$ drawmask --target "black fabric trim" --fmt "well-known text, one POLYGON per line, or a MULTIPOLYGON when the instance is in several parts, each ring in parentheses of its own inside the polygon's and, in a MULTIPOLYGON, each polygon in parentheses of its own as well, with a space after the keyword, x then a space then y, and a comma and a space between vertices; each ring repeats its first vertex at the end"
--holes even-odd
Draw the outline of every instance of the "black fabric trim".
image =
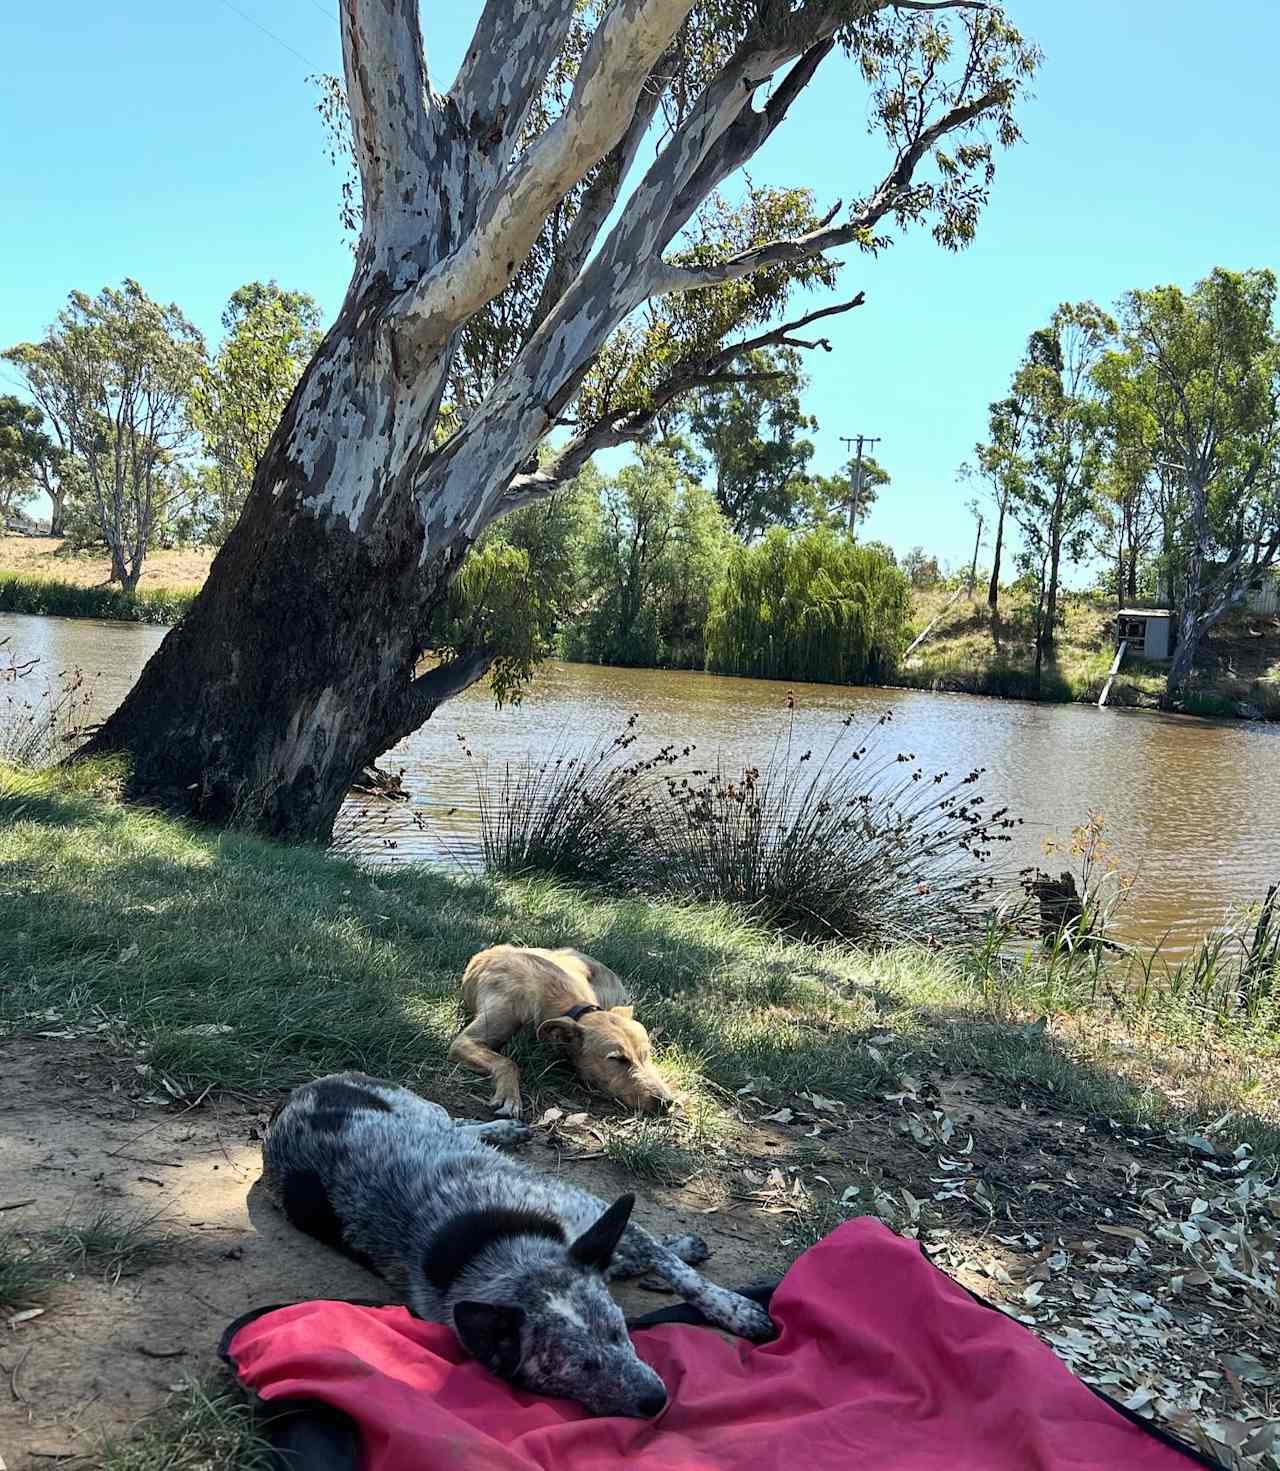
MULTIPOLYGON (((360 1439, 358 1424, 340 1411, 317 1400, 294 1398, 266 1401, 248 1390, 257 1432, 270 1448, 273 1471, 359 1471, 360 1439)), ((268 1304, 240 1315, 228 1325, 219 1339, 218 1356, 239 1384, 238 1370, 229 1350, 232 1342, 241 1329, 263 1316, 294 1304, 268 1304)), ((348 1300, 352 1306, 377 1307, 386 1305, 370 1300, 348 1300)))
POLYGON ((481 1251, 500 1240, 523 1236, 532 1236, 567 1244, 566 1233, 561 1223, 546 1213, 529 1210, 492 1207, 459 1214, 450 1219, 431 1240, 424 1255, 423 1270, 427 1279, 437 1291, 444 1293, 481 1251))
MULTIPOLYGON (((700 1309, 687 1302, 681 1302, 646 1314, 626 1319, 626 1326, 630 1330, 673 1324, 683 1324, 691 1326, 716 1327, 700 1309)), ((731 1289, 736 1293, 753 1301, 768 1310, 773 1294, 782 1279, 773 1279, 731 1289)))
POLYGON ((356 1421, 320 1401, 291 1399, 259 1402, 258 1427, 260 1435, 270 1446, 274 1471, 359 1471, 361 1456, 360 1430, 356 1421))
POLYGON ((581 1004, 573 1007, 561 1014, 565 1018, 575 1021, 581 1021, 582 1016, 594 1012, 599 1012, 604 1009, 595 1004, 581 1004))

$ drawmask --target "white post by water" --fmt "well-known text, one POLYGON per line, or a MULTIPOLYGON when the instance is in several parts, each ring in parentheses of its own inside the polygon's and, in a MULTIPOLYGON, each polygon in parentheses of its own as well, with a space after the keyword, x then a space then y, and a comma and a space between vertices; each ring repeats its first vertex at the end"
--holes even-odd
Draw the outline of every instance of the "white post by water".
POLYGON ((1122 640, 1118 649, 1107 679, 1098 701, 1098 708, 1105 707, 1114 680, 1120 668, 1127 649, 1127 640, 1122 640))

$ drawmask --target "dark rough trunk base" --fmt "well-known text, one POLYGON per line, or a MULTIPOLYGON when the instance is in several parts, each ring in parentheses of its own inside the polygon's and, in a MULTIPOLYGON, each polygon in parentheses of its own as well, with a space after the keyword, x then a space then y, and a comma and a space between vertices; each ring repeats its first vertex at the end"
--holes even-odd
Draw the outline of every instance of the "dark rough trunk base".
POLYGON ((281 839, 321 841, 328 839, 340 804, 362 771, 404 734, 408 692, 433 595, 443 595, 445 576, 417 566, 422 534, 414 522, 361 538, 343 526, 326 526, 305 511, 284 512, 265 495, 252 502, 213 564, 209 579, 189 612, 166 638, 119 709, 72 759, 122 753, 129 764, 129 794, 218 825, 243 827, 281 839))

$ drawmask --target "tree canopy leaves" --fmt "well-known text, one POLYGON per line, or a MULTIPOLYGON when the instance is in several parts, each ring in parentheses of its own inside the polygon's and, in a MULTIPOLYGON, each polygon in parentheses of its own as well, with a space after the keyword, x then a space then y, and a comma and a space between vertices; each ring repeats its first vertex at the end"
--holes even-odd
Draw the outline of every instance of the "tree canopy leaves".
POLYGON ((219 546, 240 514, 256 469, 295 386, 320 342, 320 307, 308 293, 284 290, 275 281, 249 283, 233 293, 221 317, 225 335, 213 359, 202 365, 192 384, 190 412, 192 423, 201 436, 209 467, 200 509, 204 540, 219 546))

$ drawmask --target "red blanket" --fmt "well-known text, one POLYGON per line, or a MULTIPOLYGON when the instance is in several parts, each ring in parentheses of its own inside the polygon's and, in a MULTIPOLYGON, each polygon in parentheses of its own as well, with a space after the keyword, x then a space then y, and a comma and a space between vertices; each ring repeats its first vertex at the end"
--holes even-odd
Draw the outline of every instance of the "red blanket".
POLYGON ((756 1348, 695 1326, 665 1326, 636 1332, 637 1350, 662 1376, 672 1400, 656 1422, 593 1418, 568 1400, 542 1400, 512 1390, 466 1358, 449 1329, 417 1321, 402 1308, 370 1308, 320 1301, 272 1311, 238 1330, 228 1349, 243 1383, 264 1399, 323 1400, 358 1424, 367 1471, 615 1471, 623 1458, 638 1471, 1043 1471, 1186 1471, 1195 1461, 1130 1421, 1083 1385, 1024 1327, 980 1303, 927 1262, 917 1247, 869 1218, 848 1223, 799 1258, 775 1292, 770 1310, 781 1331, 777 1341, 756 1348))

